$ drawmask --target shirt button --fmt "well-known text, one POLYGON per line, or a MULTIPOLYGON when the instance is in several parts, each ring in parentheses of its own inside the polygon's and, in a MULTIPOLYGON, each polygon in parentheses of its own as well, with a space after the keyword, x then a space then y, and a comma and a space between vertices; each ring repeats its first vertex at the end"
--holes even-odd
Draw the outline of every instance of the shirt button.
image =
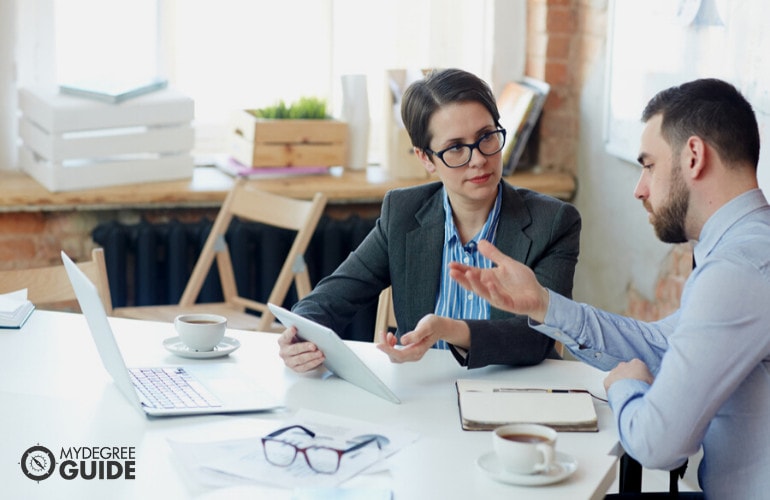
POLYGON ((469 257, 465 256, 463 259, 464 264, 465 263, 468 263, 469 261, 469 257))
POLYGON ((468 301, 472 300, 473 297, 472 294, 469 293, 467 296, 467 300, 470 300, 468 301))

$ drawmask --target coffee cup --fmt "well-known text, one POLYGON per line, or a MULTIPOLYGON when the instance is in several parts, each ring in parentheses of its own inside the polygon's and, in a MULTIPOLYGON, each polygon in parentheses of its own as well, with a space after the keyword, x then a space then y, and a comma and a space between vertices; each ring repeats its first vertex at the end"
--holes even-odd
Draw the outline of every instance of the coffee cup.
POLYGON ((226 328, 227 320, 224 316, 212 314, 184 314, 176 317, 174 321, 175 328, 182 342, 190 349, 199 352, 211 351, 223 340, 226 328))
POLYGON ((508 472, 527 475, 545 472, 554 464, 557 432, 549 427, 537 424, 511 424, 495 428, 493 435, 493 447, 502 468, 508 472))

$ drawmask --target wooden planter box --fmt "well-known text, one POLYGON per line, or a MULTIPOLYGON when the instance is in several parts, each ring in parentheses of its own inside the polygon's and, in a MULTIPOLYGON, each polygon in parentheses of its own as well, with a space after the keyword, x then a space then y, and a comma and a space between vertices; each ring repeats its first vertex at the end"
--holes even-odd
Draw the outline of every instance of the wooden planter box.
POLYGON ((317 166, 345 165, 347 154, 348 132, 347 123, 336 120, 307 120, 299 119, 273 120, 257 118, 247 111, 240 111, 233 116, 233 130, 230 137, 229 150, 231 156, 241 164, 256 167, 317 166))

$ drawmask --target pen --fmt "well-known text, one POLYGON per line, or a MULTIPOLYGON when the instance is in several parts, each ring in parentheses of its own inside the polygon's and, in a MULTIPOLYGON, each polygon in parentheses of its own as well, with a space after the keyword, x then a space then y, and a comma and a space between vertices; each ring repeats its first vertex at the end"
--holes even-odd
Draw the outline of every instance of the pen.
POLYGON ((500 387, 498 388, 494 388, 492 392, 535 392, 542 393, 540 392, 549 393, 589 393, 589 390, 579 389, 556 389, 534 388, 516 388, 500 387))

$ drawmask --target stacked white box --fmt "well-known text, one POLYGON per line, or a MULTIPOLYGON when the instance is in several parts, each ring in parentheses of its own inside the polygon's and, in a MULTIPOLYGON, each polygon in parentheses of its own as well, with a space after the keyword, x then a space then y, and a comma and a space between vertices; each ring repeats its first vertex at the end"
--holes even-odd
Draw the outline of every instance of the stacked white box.
POLYGON ((56 93, 48 93, 35 89, 19 89, 19 134, 22 141, 19 156, 21 168, 51 191, 67 191, 136 183, 191 178, 193 171, 193 161, 191 153, 194 143, 194 132, 191 124, 194 114, 194 102, 188 97, 169 89, 154 92, 116 104, 103 103, 95 100, 56 93))

